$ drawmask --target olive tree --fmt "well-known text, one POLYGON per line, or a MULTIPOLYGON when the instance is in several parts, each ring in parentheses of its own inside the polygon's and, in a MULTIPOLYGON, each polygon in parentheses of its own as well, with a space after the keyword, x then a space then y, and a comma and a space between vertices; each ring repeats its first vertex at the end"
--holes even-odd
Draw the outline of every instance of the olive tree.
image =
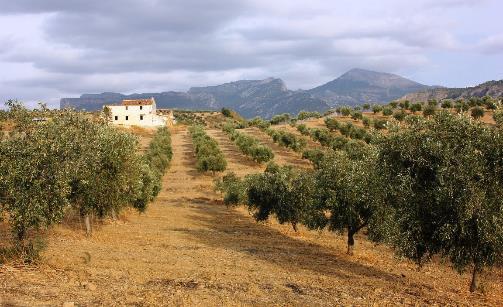
POLYGON ((383 217, 375 213, 381 211, 382 202, 380 182, 376 170, 377 151, 370 145, 364 145, 366 148, 360 148, 361 153, 357 159, 352 158, 347 151, 339 151, 326 155, 322 161, 315 176, 317 179, 318 215, 314 215, 315 221, 309 224, 314 228, 323 228, 327 226, 329 230, 342 233, 346 230, 347 236, 347 254, 352 254, 354 246, 354 235, 367 226, 370 234, 373 230, 373 226, 383 217), (330 215, 321 214, 328 211, 330 215))
POLYGON ((491 266, 503 257, 503 175, 503 135, 500 131, 470 120, 468 116, 453 115, 446 112, 439 112, 430 119, 391 129, 388 135, 378 141, 380 170, 382 181, 388 183, 386 199, 394 216, 390 228, 394 229, 389 237, 390 242, 396 249, 398 253, 414 260, 420 264, 437 254, 450 260, 456 270, 462 272, 468 267, 472 267, 472 279, 470 291, 476 290, 478 277, 483 268, 491 266))

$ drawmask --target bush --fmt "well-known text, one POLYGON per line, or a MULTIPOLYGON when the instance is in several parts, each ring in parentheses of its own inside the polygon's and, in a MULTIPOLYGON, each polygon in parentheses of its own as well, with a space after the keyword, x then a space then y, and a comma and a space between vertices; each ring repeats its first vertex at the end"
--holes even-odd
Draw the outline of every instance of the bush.
POLYGON ((378 104, 374 105, 373 104, 372 109, 373 113, 376 114, 382 111, 383 109, 384 108, 380 105, 376 105, 378 104))
POLYGON ((416 112, 420 112, 422 109, 422 104, 420 103, 415 103, 410 106, 410 110, 414 113, 416 112))
POLYGON ((297 116, 297 119, 300 120, 304 120, 310 118, 320 118, 321 116, 322 115, 318 112, 312 112, 304 111, 300 111, 297 116))
POLYGON ((333 139, 332 135, 328 129, 316 128, 312 128, 310 131, 311 138, 318 142, 323 146, 329 146, 333 139))
POLYGON ((223 130, 225 132, 229 135, 230 139, 234 142, 243 153, 251 157, 255 161, 259 163, 267 162, 273 159, 274 155, 271 149, 268 147, 260 144, 258 140, 246 134, 240 132, 236 130, 230 125, 224 125, 223 130))
POLYGON ((453 107, 453 104, 451 100, 447 99, 441 102, 441 107, 445 109, 449 109, 453 107))
POLYGON ((496 123, 499 127, 503 127, 503 109, 496 109, 493 114, 493 118, 496 123))
POLYGON ((382 114, 385 116, 389 116, 393 114, 393 109, 389 107, 385 107, 384 109, 383 107, 382 114))
POLYGON ((403 121, 407 115, 408 114, 404 111, 402 110, 398 110, 394 112, 393 115, 394 118, 399 121, 403 121))
POLYGON ((203 127, 198 125, 194 125, 189 128, 189 131, 191 135, 195 153, 197 161, 197 169, 200 171, 210 171, 215 172, 220 171, 224 171, 227 165, 227 163, 223 154, 219 148, 218 143, 212 138, 207 135, 203 127))
POLYGON ((272 125, 276 125, 281 123, 285 123, 289 121, 290 119, 290 114, 286 113, 282 113, 284 114, 278 115, 273 116, 271 120, 270 119, 270 124, 272 125))
POLYGON ((372 123, 371 119, 369 117, 365 116, 362 118, 362 122, 363 124, 366 128, 370 127, 370 126, 372 123))
POLYGON ((471 116, 476 119, 478 119, 484 116, 485 112, 484 109, 478 106, 472 108, 471 112, 471 116))
POLYGON ((429 104, 425 106, 423 110, 423 116, 427 117, 430 116, 434 115, 437 109, 435 104, 434 105, 429 104))
POLYGON ((232 172, 224 175, 222 179, 216 179, 214 182, 215 187, 215 191, 220 192, 224 194, 224 203, 229 206, 234 205, 245 204, 247 199, 246 198, 246 190, 243 181, 232 172))
POLYGON ((221 109, 221 113, 222 113, 224 117, 232 117, 232 113, 230 109, 224 108, 221 109))
POLYGON ((310 133, 309 129, 305 124, 301 124, 297 126, 297 130, 303 135, 309 135, 310 133))
POLYGON ((289 148, 295 151, 301 151, 306 145, 306 140, 297 136, 294 134, 286 131, 280 130, 276 130, 268 128, 265 131, 273 140, 277 144, 284 147, 289 148))
POLYGON ((340 124, 335 118, 331 117, 326 117, 328 118, 325 118, 324 122, 328 129, 332 131, 338 130, 340 128, 340 124))
POLYGON ((269 127, 270 125, 270 123, 259 117, 256 117, 249 121, 248 120, 248 124, 251 128, 252 126, 257 127, 261 129, 265 129, 269 127))
POLYGON ((361 119, 359 120, 361 120, 363 116, 362 112, 358 111, 353 111, 351 115, 351 118, 355 120, 361 119))
POLYGON ((308 160, 313 164, 315 168, 318 168, 325 154, 324 151, 323 151, 319 149, 308 149, 303 152, 302 157, 303 159, 307 159, 308 160))
POLYGON ((340 109, 340 113, 344 116, 348 116, 350 115, 352 110, 350 109, 352 108, 347 107, 343 107, 340 109))
POLYGON ((374 120, 374 128, 378 130, 385 129, 386 129, 387 121, 383 119, 378 119, 374 120))

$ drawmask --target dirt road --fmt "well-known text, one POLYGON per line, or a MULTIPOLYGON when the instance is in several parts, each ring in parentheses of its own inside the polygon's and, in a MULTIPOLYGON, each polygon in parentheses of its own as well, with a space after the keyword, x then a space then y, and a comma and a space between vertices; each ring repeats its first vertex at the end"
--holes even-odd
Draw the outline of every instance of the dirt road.
MULTIPOLYGON (((34 267, 4 266, 0 268, 0 305, 28 306, 39 305, 61 306, 67 301, 79 306, 100 305, 110 306, 119 305, 147 306, 154 305, 218 306, 227 305, 283 305, 288 306, 400 304, 485 304, 496 305, 501 302, 502 286, 493 281, 502 275, 495 276, 488 285, 488 295, 467 293, 468 275, 459 276, 447 267, 436 264, 428 265, 419 273, 413 264, 395 259, 387 247, 375 246, 358 236, 354 257, 345 256, 345 238, 326 232, 311 232, 301 228, 297 234, 288 227, 273 223, 257 224, 244 209, 227 208, 218 201, 221 197, 213 192, 213 176, 197 173, 190 140, 186 130, 176 130, 172 136, 174 155, 171 166, 164 179, 162 192, 144 215, 129 212, 118 221, 109 221, 97 226, 92 238, 85 238, 77 226, 62 225, 51 231, 48 247, 40 265, 34 267)), ((213 130, 208 133, 217 139, 229 163, 229 169, 241 175, 265 168, 240 154, 236 147, 219 131, 213 130)), ((296 162, 293 155, 276 150, 277 160, 287 163, 296 162)))

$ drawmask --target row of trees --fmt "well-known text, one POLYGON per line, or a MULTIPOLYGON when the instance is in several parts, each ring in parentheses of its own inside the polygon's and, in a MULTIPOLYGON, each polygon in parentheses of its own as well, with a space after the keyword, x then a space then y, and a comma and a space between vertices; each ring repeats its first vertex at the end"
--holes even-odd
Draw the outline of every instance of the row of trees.
POLYGON ((222 129, 244 154, 249 156, 255 161, 259 163, 267 162, 273 159, 274 155, 272 151, 269 147, 260 144, 260 143, 257 139, 250 136, 246 134, 240 132, 235 129, 233 124, 228 123, 223 125, 222 129))
POLYGON ((322 154, 316 169, 310 173, 285 166, 269 165, 264 173, 249 175, 242 179, 230 173, 217 183, 216 188, 224 193, 226 204, 246 204, 257 220, 265 220, 270 216, 276 217, 280 223, 291 223, 295 230, 300 223, 311 229, 326 229, 347 234, 348 254, 353 252, 355 234, 364 229, 372 241, 389 244, 400 255, 422 264, 436 255, 449 260, 455 269, 461 272, 470 267, 472 271, 472 282, 470 288, 473 292, 477 287, 478 277, 483 268, 502 263, 503 254, 503 138, 501 129, 485 126, 465 115, 454 115, 448 112, 440 112, 429 118, 417 117, 402 123, 393 124, 386 134, 377 133, 373 143, 360 148, 360 155, 353 155, 348 151, 328 151, 322 154))
POLYGON ((293 133, 287 131, 268 128, 263 130, 272 138, 274 142, 283 147, 291 149, 295 151, 301 151, 305 147, 307 143, 305 139, 296 135, 293 133))
POLYGON ((110 126, 103 120, 95 120, 84 114, 68 110, 50 114, 46 121, 41 123, 33 121, 33 114, 17 104, 10 111, 9 117, 14 123, 14 129, 8 138, 0 141, 0 214, 7 213, 7 220, 19 244, 23 243, 31 230, 48 227, 61 221, 69 210, 76 212, 85 219, 87 234, 91 232, 91 215, 100 218, 114 216, 126 207, 131 206, 142 212, 160 190, 160 178, 171 158, 171 145, 169 132, 166 128, 159 130, 145 155, 139 155, 137 138, 129 133, 121 131, 110 126))
POLYGON ((224 171, 227 166, 227 162, 224 156, 217 143, 214 139, 207 135, 205 131, 203 126, 199 125, 192 125, 189 129, 194 147, 194 151, 196 156, 197 162, 197 169, 204 172, 208 171, 217 172, 224 171))

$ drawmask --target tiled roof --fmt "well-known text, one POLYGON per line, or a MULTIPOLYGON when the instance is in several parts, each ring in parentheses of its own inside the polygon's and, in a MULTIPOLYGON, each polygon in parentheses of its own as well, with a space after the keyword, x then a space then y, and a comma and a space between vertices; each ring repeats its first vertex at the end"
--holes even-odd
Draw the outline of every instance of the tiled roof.
POLYGON ((127 106, 136 106, 147 105, 151 105, 154 103, 154 99, 152 98, 148 99, 126 99, 122 101, 122 105, 127 106))

